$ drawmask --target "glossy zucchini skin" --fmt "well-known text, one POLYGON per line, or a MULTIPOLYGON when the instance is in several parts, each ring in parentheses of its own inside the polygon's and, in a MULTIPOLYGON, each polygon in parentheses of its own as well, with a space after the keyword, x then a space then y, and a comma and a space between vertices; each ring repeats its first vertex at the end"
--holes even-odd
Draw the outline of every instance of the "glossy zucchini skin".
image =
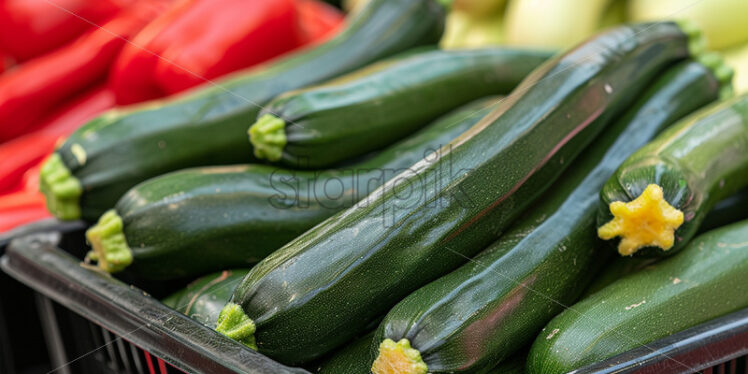
MULTIPOLYGON (((90 122, 71 135, 56 152, 78 185, 77 197, 59 196, 64 201, 65 209, 52 209, 52 213, 63 219, 83 219, 93 221, 113 206, 128 189, 147 179, 172 171, 194 166, 246 163, 254 160, 246 132, 262 106, 281 93, 324 81, 354 70, 375 61, 421 45, 436 45, 443 32, 446 8, 438 0, 373 0, 347 23, 347 27, 339 35, 323 44, 303 50, 246 73, 238 73, 215 85, 203 88, 171 100, 151 102, 128 110, 111 111, 90 122)), ((48 199, 55 197, 53 192, 47 192, 48 199)), ((52 203, 50 209, 61 204, 52 203)))
POLYGON ((373 332, 368 334, 349 343, 324 361, 315 368, 314 372, 318 374, 366 374, 370 373, 370 362, 374 359, 369 357, 370 353, 369 349, 372 343, 373 332))
POLYGON ((746 280, 748 269, 748 221, 743 221, 706 233, 696 238, 680 253, 624 278, 593 294, 554 318, 537 338, 531 349, 527 369, 528 373, 548 374, 563 373, 610 357, 748 306, 748 284, 746 280))
POLYGON ((551 56, 551 52, 503 48, 443 51, 436 50, 413 53, 380 62, 322 85, 285 93, 271 102, 258 114, 260 119, 267 116, 281 120, 286 126, 275 130, 284 134, 285 146, 275 149, 264 157, 262 141, 255 136, 266 122, 258 121, 249 131, 257 156, 294 168, 318 168, 329 167, 351 158, 387 145, 405 136, 449 110, 481 97, 508 93, 533 70, 551 56))
POLYGON ((233 270, 228 270, 204 276, 192 282, 183 289, 173 294, 162 300, 164 304, 197 320, 204 325, 213 328, 217 322, 218 316, 222 308, 230 298, 235 288, 249 271, 248 269, 237 269, 233 270))
MULTIPOLYGON (((371 352, 370 348, 375 334, 373 332, 351 342, 330 357, 314 368, 313 372, 319 374, 366 374, 371 373, 370 367, 374 357, 370 356, 371 352)), ((525 366, 527 351, 526 350, 503 361, 497 366, 480 374, 523 374, 525 366)))
POLYGON ((488 97, 465 105, 438 119, 432 124, 370 158, 340 169, 317 171, 295 171, 264 165, 196 168, 172 173, 146 181, 127 192, 117 204, 114 211, 122 218, 124 236, 132 254, 132 264, 126 269, 141 278, 156 279, 179 278, 232 267, 252 265, 325 219, 356 203, 385 182, 466 131, 498 105, 500 97, 488 97))
MULTIPOLYGON (((748 129, 748 94, 712 106, 690 116, 668 130, 627 159, 603 187, 600 193, 598 225, 602 226, 613 219, 609 206, 616 201, 628 202, 640 196, 649 185, 656 184, 662 188, 665 201, 683 213, 683 222, 674 232, 674 245, 666 250, 653 246, 646 246, 636 251, 633 256, 665 256, 673 254, 682 249, 695 234, 706 215, 717 202, 727 197, 748 184, 748 129)), ((618 236, 608 242, 616 245, 621 241, 618 236)))
POLYGON ((498 108, 461 136, 440 150, 437 158, 427 158, 414 165, 413 171, 390 181, 353 207, 328 219, 263 260, 249 273, 226 308, 227 313, 243 312, 257 326, 253 335, 261 352, 285 363, 296 363, 310 360, 332 350, 361 331, 364 326, 413 291, 457 267, 489 244, 516 217, 558 177, 563 170, 596 136, 640 94, 653 77, 671 63, 689 56, 689 36, 674 22, 621 27, 608 32, 563 55, 553 58, 537 69, 498 108), (588 58, 591 51, 598 53, 594 59, 588 58))
POLYGON ((655 137, 659 132, 679 119, 719 98, 721 84, 708 68, 697 62, 685 61, 671 68, 652 84, 627 113, 595 140, 537 205, 497 241, 462 267, 414 292, 391 309, 377 330, 372 350, 377 355, 379 343, 386 339, 397 341, 408 339, 412 348, 418 350, 430 373, 480 373, 514 353, 516 349, 529 343, 548 321, 562 310, 562 306, 574 302, 585 288, 596 268, 605 261, 606 252, 597 250, 595 234, 595 220, 598 202, 597 192, 625 158, 655 137))

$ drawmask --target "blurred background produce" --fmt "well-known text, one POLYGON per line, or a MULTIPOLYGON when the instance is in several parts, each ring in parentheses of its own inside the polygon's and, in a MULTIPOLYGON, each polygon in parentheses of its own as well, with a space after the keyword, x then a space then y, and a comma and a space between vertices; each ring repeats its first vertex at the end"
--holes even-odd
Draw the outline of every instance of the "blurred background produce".
POLYGON ((0 6, 0 99, 0 233, 19 225, 49 216, 35 176, 27 182, 22 179, 54 150, 55 145, 79 127, 101 113, 113 107, 167 96, 240 69, 247 68, 308 44, 318 43, 334 35, 343 23, 343 13, 332 6, 317 0, 208 1, 192 0, 63 0, 57 2, 42 0, 2 0, 0 6))
MULTIPOLYGON (((59 244, 0 247, 3 271, 72 312, 86 289, 105 291, 82 307, 84 318, 117 335, 117 318, 94 320, 100 310, 138 320, 144 333, 162 327, 160 343, 175 334, 209 352, 217 347, 195 338, 204 325, 268 357, 234 346, 252 357, 323 372, 393 374, 522 372, 530 343, 537 338, 527 369, 547 373, 580 367, 546 345, 599 352, 589 363, 746 307, 745 274, 747 221, 713 231, 688 244, 693 235, 746 218, 748 106, 748 2, 741 0, 0 0, 0 233, 54 215, 42 224, 45 235, 71 224, 59 244), (588 349, 574 334, 581 331, 596 342, 597 326, 562 319, 582 293, 578 308, 611 300, 599 319, 635 314, 653 326, 640 330, 637 343, 624 348, 617 337, 588 349), (663 261, 608 260, 619 237, 626 243, 643 232, 639 245, 676 255, 663 261), (676 144, 652 173, 630 172, 642 150, 668 150, 661 143, 676 144), (613 220, 608 235, 595 234, 594 214, 641 203, 644 208, 613 220), (679 165, 676 183, 663 183, 662 172, 671 161, 679 165), (641 187, 606 200, 608 185, 633 185, 641 187), (680 319, 646 316, 674 305, 682 309, 680 319), (125 301, 123 289, 138 290, 135 303, 125 301), (435 204, 425 204, 412 192, 422 190, 435 204), (143 306, 151 303, 162 309, 150 314, 143 306), (657 132, 683 116, 673 130, 657 132), (659 277, 646 276, 662 265, 659 277), (699 109, 715 100, 712 111, 699 109)), ((4 323, 0 304, 0 372, 4 371, 4 323)), ((40 226, 32 224, 1 238, 1 243, 40 226)), ((0 297, 20 313, 15 299, 5 291, 0 297)), ((160 356, 178 367, 184 357, 160 356)))
POLYGON ((736 70, 735 89, 738 94, 748 91, 748 23, 745 18, 748 13, 748 2, 740 0, 540 0, 456 0, 448 21, 447 30, 441 45, 446 48, 473 47, 483 45, 503 45, 545 47, 559 49, 568 48, 601 30, 625 22, 677 19, 683 19, 691 21, 704 32, 709 49, 723 52, 728 63, 736 70))
MULTIPOLYGON (((63 0, 52 2, 41 0, 3 0, 0 6, 0 119, 0 194, 7 194, 21 189, 20 176, 51 152, 56 141, 99 113, 112 107, 168 96, 237 70, 249 67, 302 46, 327 39, 341 28, 344 11, 355 12, 370 0, 319 1, 315 0, 221 1, 191 0, 63 0), (102 106, 102 97, 113 95, 115 101, 102 106), (65 120, 65 112, 73 112, 71 120, 65 120), (95 102, 87 106, 84 96, 95 102), (68 126, 54 124, 67 121, 68 126)), ((748 23, 744 22, 748 2, 741 0, 592 0, 455 0, 441 44, 445 49, 501 45, 526 46, 563 50, 601 30, 623 22, 662 19, 688 19, 703 30, 709 47, 723 53, 727 64, 735 69, 734 86, 737 94, 748 91, 748 23)), ((0 232, 29 221, 0 209, 0 232)), ((39 203, 34 205, 34 219, 49 216, 39 203)))

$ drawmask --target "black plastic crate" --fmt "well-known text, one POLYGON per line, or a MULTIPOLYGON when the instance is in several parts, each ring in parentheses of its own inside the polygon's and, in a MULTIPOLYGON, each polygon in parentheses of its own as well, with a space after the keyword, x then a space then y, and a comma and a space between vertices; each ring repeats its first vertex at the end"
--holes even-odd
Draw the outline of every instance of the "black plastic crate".
MULTIPOLYGON (((36 304, 49 351, 51 367, 61 373, 177 373, 182 372, 275 374, 308 373, 302 369, 286 367, 236 342, 165 306, 142 289, 155 293, 164 292, 170 285, 143 285, 139 288, 97 271, 79 266, 83 248, 81 225, 55 226, 54 222, 47 222, 25 230, 21 236, 11 241, 0 263, 0 267, 11 276, 36 291, 36 304), (71 249, 70 253, 59 248, 71 249)), ((748 374, 746 359, 748 352, 748 309, 715 320, 597 364, 575 371, 575 373, 725 373, 748 374)), ((9 240, 0 238, 0 247, 9 240)))

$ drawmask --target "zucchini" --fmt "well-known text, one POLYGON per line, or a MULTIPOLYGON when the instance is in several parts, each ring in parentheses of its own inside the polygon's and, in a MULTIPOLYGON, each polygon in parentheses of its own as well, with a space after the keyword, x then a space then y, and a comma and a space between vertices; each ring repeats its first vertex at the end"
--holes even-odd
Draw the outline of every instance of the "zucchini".
POLYGON ((68 220, 82 218, 91 222, 113 206, 128 189, 145 180, 171 171, 195 166, 233 164, 253 161, 251 145, 247 142, 246 131, 263 105, 281 93, 324 81, 359 68, 372 62, 421 45, 436 45, 443 31, 448 0, 373 0, 349 21, 345 30, 327 42, 301 51, 246 73, 240 73, 216 84, 167 101, 156 101, 127 110, 111 111, 91 121, 72 134, 47 162, 40 176, 49 211, 58 218, 68 220))
MULTIPOLYGON (((374 358, 370 356, 370 347, 372 343, 373 336, 373 332, 361 338, 355 340, 325 360, 313 371, 318 374, 363 374, 370 373, 370 366, 374 358)), ((497 366, 489 370, 484 372, 484 374, 523 374, 525 365, 527 352, 526 350, 503 361, 497 366)))
POLYGON ((693 237, 708 212, 715 204, 748 184, 748 94, 710 107, 685 119, 628 158, 605 184, 600 193, 598 224, 598 237, 617 245, 620 255, 655 256, 666 256, 677 252, 693 237))
POLYGON ((464 132, 497 106, 498 97, 477 100, 456 110, 408 138, 371 158, 341 169, 310 172, 286 170, 264 165, 198 168, 172 173, 141 183, 123 196, 112 211, 105 214, 97 225, 91 228, 87 235, 93 249, 87 259, 97 259, 101 270, 115 272, 125 269, 141 278, 160 279, 179 278, 232 267, 252 265, 323 220, 343 209, 353 205, 389 179, 464 132), (209 211, 209 219, 197 219, 205 215, 209 211))
POLYGON ((568 303, 574 302, 581 293, 606 253, 596 252, 595 223, 598 191, 625 158, 655 137, 660 131, 684 116, 719 98, 721 83, 711 70, 698 62, 685 61, 667 70, 627 112, 589 147, 554 186, 552 190, 503 236, 467 264, 411 294, 391 309, 377 330, 372 351, 378 356, 372 367, 374 374, 391 374, 390 367, 398 366, 414 368, 393 372, 400 374, 453 373, 480 373, 514 353, 517 348, 530 343, 535 334, 568 303), (466 345, 481 349, 465 349, 466 345), (412 362, 408 357, 420 357, 412 362))
POLYGON ((349 343, 324 361, 313 371, 318 374, 363 374, 370 373, 370 363, 373 358, 369 358, 370 351, 369 348, 372 342, 373 332, 368 334, 349 343))
POLYGON ((447 111, 472 100, 492 94, 507 94, 535 68, 550 57, 551 53, 512 49, 492 48, 488 49, 449 51, 436 50, 418 53, 408 53, 404 56, 381 62, 322 85, 286 93, 270 102, 260 113, 257 121, 249 130, 256 157, 296 168, 317 168, 328 167, 386 145, 407 135, 447 111))
POLYGON ((409 293, 455 268, 489 244, 502 230, 555 180, 563 170, 602 129, 626 108, 656 74, 675 61, 689 56, 690 35, 674 23, 655 23, 616 28, 565 54, 553 58, 537 69, 496 109, 468 131, 430 157, 418 162, 412 169, 391 180, 353 207, 330 218, 269 256, 251 270, 221 314, 226 322, 218 330, 249 344, 256 340, 258 350, 286 364, 312 360, 344 343, 409 293), (590 59, 591 50, 601 54, 590 59))
POLYGON ((197 320, 201 323, 212 328, 215 326, 221 309, 229 300, 235 288, 249 271, 248 269, 239 269, 237 270, 229 270, 204 276, 192 282, 186 287, 162 300, 164 304, 192 318, 197 320))
POLYGON ((594 362, 600 361, 748 306, 748 293, 746 289, 746 277, 748 266, 748 221, 743 221, 704 234, 693 240, 681 253, 619 280, 578 303, 553 319, 536 339, 529 354, 527 369, 528 373, 550 374, 567 372, 594 362))

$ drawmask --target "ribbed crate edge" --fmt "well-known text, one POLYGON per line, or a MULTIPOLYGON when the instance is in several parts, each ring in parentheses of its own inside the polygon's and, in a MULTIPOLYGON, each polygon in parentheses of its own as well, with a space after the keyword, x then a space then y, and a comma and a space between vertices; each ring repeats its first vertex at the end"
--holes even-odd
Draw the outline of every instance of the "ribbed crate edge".
POLYGON ((225 337, 187 317, 167 307, 137 288, 129 286, 109 276, 80 267, 78 260, 54 246, 59 239, 59 234, 47 233, 14 239, 0 261, 0 268, 11 276, 35 290, 97 324, 130 341, 182 370, 189 372, 271 374, 309 374, 305 370, 286 367, 225 337))

